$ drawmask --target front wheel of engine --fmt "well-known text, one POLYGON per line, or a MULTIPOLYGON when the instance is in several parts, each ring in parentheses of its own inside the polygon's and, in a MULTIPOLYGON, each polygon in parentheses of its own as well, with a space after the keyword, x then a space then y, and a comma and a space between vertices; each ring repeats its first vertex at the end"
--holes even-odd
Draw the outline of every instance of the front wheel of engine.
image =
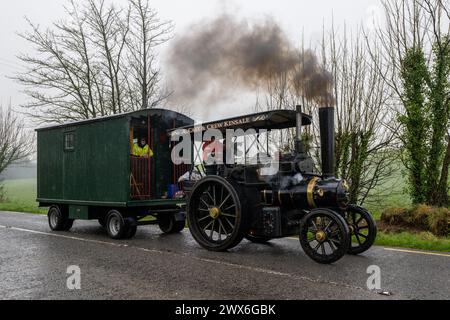
POLYGON ((350 236, 351 240, 349 246, 348 253, 353 255, 357 255, 362 253, 368 250, 374 243, 376 238, 377 230, 376 224, 374 220, 369 212, 363 208, 355 205, 348 206, 346 218, 350 231, 350 236))
POLYGON ((324 264, 330 264, 342 258, 347 252, 349 245, 350 238, 349 233, 349 229, 344 218, 334 211, 327 209, 314 209, 302 219, 300 230, 300 242, 304 251, 310 258, 319 263, 324 264))
POLYGON ((241 242, 245 234, 246 223, 242 213, 240 200, 238 194, 233 186, 226 179, 216 176, 210 176, 197 183, 190 196, 187 215, 190 232, 196 241, 203 247, 211 251, 224 251, 232 248, 241 242))

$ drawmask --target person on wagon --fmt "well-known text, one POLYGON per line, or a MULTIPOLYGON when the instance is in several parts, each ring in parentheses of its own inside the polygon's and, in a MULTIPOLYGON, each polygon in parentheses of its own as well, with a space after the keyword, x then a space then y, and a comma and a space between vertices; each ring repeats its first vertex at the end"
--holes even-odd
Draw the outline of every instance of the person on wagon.
POLYGON ((137 144, 134 144, 133 149, 133 156, 139 157, 150 158, 154 156, 154 154, 152 150, 148 145, 145 137, 142 137, 137 144))

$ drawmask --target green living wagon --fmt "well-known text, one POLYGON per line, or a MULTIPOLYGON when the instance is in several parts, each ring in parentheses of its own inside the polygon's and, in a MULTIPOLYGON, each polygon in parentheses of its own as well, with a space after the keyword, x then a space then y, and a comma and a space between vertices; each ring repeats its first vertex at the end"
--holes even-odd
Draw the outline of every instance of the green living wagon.
POLYGON ((161 230, 168 233, 180 231, 185 227, 184 200, 175 196, 179 177, 191 169, 186 165, 175 165, 171 160, 171 145, 167 131, 174 128, 191 125, 195 122, 188 117, 172 111, 160 109, 149 109, 133 112, 37 129, 38 168, 37 200, 41 207, 49 207, 49 224, 51 229, 57 231, 66 231, 71 228, 74 220, 90 220, 97 219, 107 230, 111 238, 120 239, 133 237, 138 225, 159 224, 161 230), (133 147, 136 139, 146 138, 148 144, 155 154, 153 158, 137 157, 133 155, 133 147), (157 219, 143 219, 151 215, 157 219))

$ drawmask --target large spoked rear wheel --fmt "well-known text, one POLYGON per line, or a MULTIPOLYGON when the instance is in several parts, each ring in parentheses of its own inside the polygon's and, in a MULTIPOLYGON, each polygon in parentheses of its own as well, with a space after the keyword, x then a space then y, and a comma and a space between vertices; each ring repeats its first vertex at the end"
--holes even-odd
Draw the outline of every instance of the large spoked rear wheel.
POLYGON ((304 251, 310 258, 319 263, 324 264, 330 264, 342 258, 347 252, 349 245, 349 229, 345 220, 337 213, 328 209, 314 209, 304 217, 301 224, 300 237, 300 242, 304 251))
POLYGON ((197 183, 191 194, 188 207, 188 222, 190 231, 195 240, 202 246, 207 249, 213 251, 224 251, 232 248, 241 242, 245 234, 245 220, 242 214, 241 203, 238 194, 233 186, 226 179, 216 176, 210 176, 197 183))
POLYGON ((369 212, 363 208, 355 205, 348 206, 346 218, 350 231, 350 235, 351 239, 348 251, 349 254, 356 255, 360 254, 366 251, 373 245, 376 238, 377 230, 376 224, 374 220, 369 212))
POLYGON ((48 220, 49 226, 52 231, 68 231, 72 228, 74 220, 73 219, 69 219, 69 215, 67 211, 57 206, 51 206, 53 207, 49 208, 48 215, 48 220))

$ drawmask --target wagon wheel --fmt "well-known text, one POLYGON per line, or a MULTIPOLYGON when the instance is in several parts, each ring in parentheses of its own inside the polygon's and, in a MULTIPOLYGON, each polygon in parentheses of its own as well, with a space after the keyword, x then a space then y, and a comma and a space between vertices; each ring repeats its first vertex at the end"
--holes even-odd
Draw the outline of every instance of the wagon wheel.
POLYGON ((107 224, 106 218, 107 218, 106 216, 102 216, 98 218, 98 221, 101 226, 101 227, 106 228, 106 222, 107 224))
POLYGON ((245 220, 242 214, 241 203, 238 194, 233 186, 226 179, 216 176, 209 176, 197 183, 190 197, 188 209, 188 222, 191 233, 197 242, 206 249, 213 251, 224 251, 234 247, 241 242, 245 234, 245 220))
POLYGON ((109 236, 113 239, 118 240, 132 238, 135 234, 137 229, 136 220, 134 217, 124 217, 119 211, 115 210, 110 210, 106 217, 106 229, 109 236))
POLYGON ((137 221, 136 217, 125 217, 124 220, 126 228, 125 235, 124 233, 123 239, 129 239, 133 238, 136 234, 137 230, 137 221))
POLYGON ((368 250, 373 244, 375 240, 377 232, 376 224, 374 220, 369 212, 363 208, 355 205, 350 205, 347 210, 346 218, 350 231, 350 235, 351 239, 348 251, 349 254, 357 255, 362 253, 368 250))
POLYGON ((48 212, 48 220, 49 226, 52 231, 68 231, 72 228, 74 220, 69 218, 69 213, 68 215, 67 209, 61 208, 58 206, 51 206, 48 212))
POLYGON ((162 215, 158 215, 158 224, 160 229, 163 233, 170 234, 181 232, 184 229, 185 225, 185 221, 176 221, 175 216, 174 214, 160 214, 162 215))
POLYGON ((310 258, 319 263, 328 264, 335 262, 344 256, 347 252, 349 245, 350 238, 349 235, 349 229, 345 220, 340 215, 329 209, 316 209, 307 214, 302 221, 300 231, 300 242, 303 249, 310 258))

